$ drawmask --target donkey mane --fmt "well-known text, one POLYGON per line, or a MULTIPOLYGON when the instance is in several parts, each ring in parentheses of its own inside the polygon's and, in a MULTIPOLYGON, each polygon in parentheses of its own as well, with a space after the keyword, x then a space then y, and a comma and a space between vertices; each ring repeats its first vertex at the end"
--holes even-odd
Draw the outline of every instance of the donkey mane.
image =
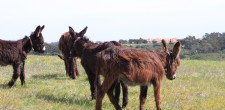
POLYGON ((33 47, 32 48, 32 43, 31 38, 30 38, 26 36, 22 39, 21 38, 22 42, 23 48, 22 48, 24 52, 25 50, 26 54, 30 52, 31 51, 33 47))
MULTIPOLYGON (((88 37, 84 36, 85 37, 81 37, 74 42, 74 47, 77 48, 76 46, 82 46, 85 51, 94 52, 95 52, 95 53, 103 50, 109 47, 114 46, 122 46, 121 44, 115 41, 105 42, 98 44, 91 41, 90 41, 88 37)), ((81 57, 81 55, 78 56, 81 57)))
POLYGON ((85 52, 96 53, 104 49, 105 48, 107 47, 105 46, 110 47, 105 44, 107 43, 98 44, 93 42, 88 39, 90 38, 88 38, 84 36, 85 37, 81 37, 76 40, 75 41, 73 47, 74 47, 76 51, 75 53, 78 52, 77 56, 80 58, 84 55, 84 50, 85 52))

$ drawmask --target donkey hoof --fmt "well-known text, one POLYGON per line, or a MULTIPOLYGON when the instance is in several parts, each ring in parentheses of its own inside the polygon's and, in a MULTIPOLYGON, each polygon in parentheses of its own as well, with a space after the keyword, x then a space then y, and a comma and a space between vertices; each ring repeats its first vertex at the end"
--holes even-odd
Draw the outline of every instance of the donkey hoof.
POLYGON ((117 110, 122 110, 121 106, 120 108, 115 109, 117 110))
POLYGON ((25 86, 25 82, 21 82, 21 86, 25 86))
POLYGON ((15 83, 10 81, 8 84, 9 87, 11 88, 14 84, 15 83))
POLYGON ((97 99, 96 95, 92 94, 91 96, 91 100, 96 100, 97 99))
POLYGON ((74 80, 77 78, 71 76, 70 78, 74 80))
POLYGON ((91 100, 96 100, 96 97, 92 97, 91 100))
POLYGON ((124 104, 123 103, 122 108, 126 108, 127 104, 128 103, 124 104))

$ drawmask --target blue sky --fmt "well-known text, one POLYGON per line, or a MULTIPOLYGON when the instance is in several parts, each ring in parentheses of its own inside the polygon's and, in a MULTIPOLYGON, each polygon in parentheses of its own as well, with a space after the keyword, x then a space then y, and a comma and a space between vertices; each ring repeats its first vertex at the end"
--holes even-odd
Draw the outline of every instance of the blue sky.
POLYGON ((78 0, 19 0, 0 0, 0 11, 1 15, 0 20, 0 39, 9 40, 17 40, 22 38, 26 35, 28 35, 35 29, 37 25, 45 25, 45 29, 42 31, 46 42, 56 42, 64 32, 68 31, 68 26, 72 26, 74 30, 80 32, 85 26, 89 26, 86 35, 93 41, 106 41, 123 39, 144 38, 158 38, 156 37, 165 38, 183 38, 189 35, 193 35, 197 37, 202 37, 205 33, 218 32, 225 32, 225 0, 78 0))

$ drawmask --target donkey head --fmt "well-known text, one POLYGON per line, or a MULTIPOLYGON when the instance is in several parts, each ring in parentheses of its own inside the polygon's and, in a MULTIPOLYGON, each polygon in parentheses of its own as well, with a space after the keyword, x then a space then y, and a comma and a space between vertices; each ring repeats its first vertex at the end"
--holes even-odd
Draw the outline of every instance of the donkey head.
POLYGON ((78 33, 73 31, 74 30, 70 27, 69 26, 70 31, 69 31, 71 35, 72 37, 73 35, 74 40, 73 45, 71 49, 71 54, 74 54, 72 55, 77 57, 77 52, 80 53, 77 51, 75 50, 80 47, 74 46, 76 45, 78 40, 81 39, 85 38, 84 35, 85 34, 87 30, 87 25, 83 30, 78 33))
MULTIPOLYGON (((75 65, 76 58, 73 57, 77 57, 76 53, 77 52, 73 51, 73 45, 76 40, 84 36, 85 32, 86 34, 87 27, 85 27, 82 31, 78 32, 75 32, 73 28, 69 26, 69 31, 71 38, 70 36, 71 46, 69 49, 69 56, 68 58, 63 56, 58 56, 63 60, 64 60, 66 68, 67 75, 68 73, 69 75, 72 79, 75 79, 75 74, 76 70, 75 72, 76 66, 75 68, 76 63, 75 65)), ((77 75, 78 73, 78 72, 76 73, 77 75)))
POLYGON ((45 26, 43 24, 42 28, 39 24, 39 26, 37 26, 35 30, 30 36, 32 43, 33 48, 35 52, 38 52, 43 53, 45 49, 44 43, 44 39, 42 35, 42 33, 41 33, 45 26))
POLYGON ((164 51, 165 51, 167 55, 166 56, 166 63, 165 67, 166 77, 171 80, 175 79, 176 77, 176 73, 175 73, 177 69, 177 68, 180 64, 180 59, 179 55, 180 55, 181 46, 180 42, 177 42, 174 46, 172 50, 169 50, 166 44, 165 40, 162 40, 163 48, 164 46, 164 51))
POLYGON ((81 31, 78 33, 74 31, 72 27, 69 26, 69 32, 73 40, 75 40, 80 37, 83 37, 86 32, 87 28, 86 26, 82 31, 81 31))

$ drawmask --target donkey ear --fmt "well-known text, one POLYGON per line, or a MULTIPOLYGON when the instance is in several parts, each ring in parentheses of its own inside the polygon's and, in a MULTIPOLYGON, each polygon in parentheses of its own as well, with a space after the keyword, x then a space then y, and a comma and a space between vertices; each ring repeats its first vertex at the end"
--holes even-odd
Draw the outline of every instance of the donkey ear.
POLYGON ((179 42, 177 42, 174 46, 173 50, 173 54, 175 58, 180 54, 181 47, 181 43, 179 42))
POLYGON ((86 32, 88 27, 86 26, 79 34, 80 37, 83 37, 86 32))
POLYGON ((75 37, 75 33, 74 29, 70 26, 69 27, 69 32, 72 37, 75 37))
POLYGON ((44 24, 41 28, 41 31, 44 29, 45 25, 44 24))
POLYGON ((165 40, 163 38, 162 40, 163 48, 165 52, 168 52, 168 47, 165 40))
POLYGON ((40 25, 38 26, 37 26, 34 32, 34 33, 38 38, 40 33, 41 33, 41 29, 40 25))

